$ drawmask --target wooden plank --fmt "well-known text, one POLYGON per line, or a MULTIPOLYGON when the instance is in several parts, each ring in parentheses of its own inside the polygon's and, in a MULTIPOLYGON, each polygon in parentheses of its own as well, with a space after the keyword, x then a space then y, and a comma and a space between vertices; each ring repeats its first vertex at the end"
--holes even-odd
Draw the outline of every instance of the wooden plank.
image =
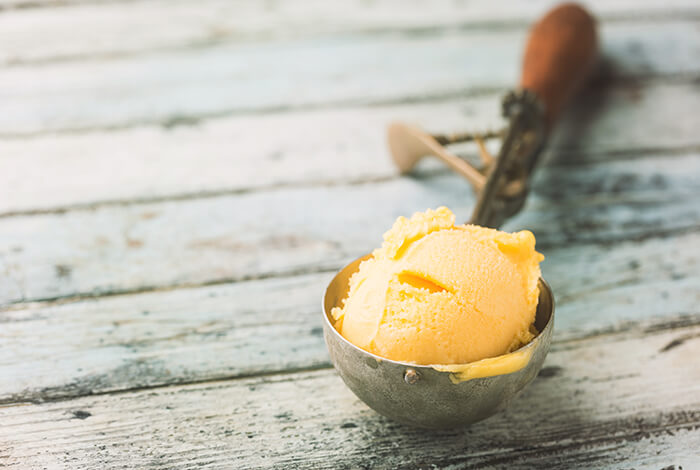
POLYGON ((208 287, 86 300, 60 305, 37 305, 0 313, 1 334, 0 375, 12 379, 0 382, 0 403, 43 400, 178 383, 187 383, 281 371, 329 367, 322 336, 319 308, 322 289, 332 276, 332 272, 208 287))
MULTIPOLYGON (((438 174, 419 179, 402 178, 374 184, 284 189, 203 199, 98 208, 94 210, 0 219, 0 257, 5 272, 0 294, 3 303, 56 298, 78 295, 100 295, 174 286, 212 283, 339 268, 347 260, 372 250, 396 217, 444 204, 454 208, 459 220, 467 220, 475 200, 468 185, 454 174, 438 174)), ((664 236, 679 230, 695 230, 700 224, 700 208, 696 203, 700 160, 693 154, 636 160, 633 167, 623 162, 541 168, 534 186, 543 188, 530 199, 529 208, 508 224, 506 228, 528 227, 536 233, 542 249, 559 244, 570 246, 582 241, 606 243, 629 238, 664 236)))
MULTIPOLYGON (((318 110, 234 117, 206 121, 196 126, 170 128, 150 127, 80 134, 55 135, 3 141, 0 159, 0 215, 91 206, 128 200, 146 202, 169 198, 186 198, 300 184, 324 185, 393 178, 396 172, 385 149, 384 129, 388 122, 399 119, 418 124, 436 132, 447 132, 465 129, 487 130, 501 127, 499 94, 425 103, 335 110, 318 110)), ((557 163, 634 158, 656 151, 700 146, 699 127, 700 92, 694 84, 653 84, 637 87, 602 86, 587 93, 564 121, 551 145, 557 163)), ((443 167, 432 162, 421 166, 428 171, 443 167)), ((464 152, 475 154, 475 150, 465 145, 464 152)))
MULTIPOLYGON (((259 112, 311 107, 424 100, 428 97, 459 96, 503 89, 516 85, 525 30, 488 31, 467 29, 409 36, 365 34, 340 36, 323 43, 310 39, 297 39, 271 45, 267 43, 222 43, 207 47, 87 61, 50 63, 37 67, 30 65, 7 68, 0 76, 0 95, 4 108, 0 121, 0 137, 33 135, 37 133, 126 127, 154 123, 167 125, 244 112, 259 112)), ((700 32, 693 21, 615 23, 602 26, 603 49, 611 61, 606 73, 616 77, 660 75, 694 75, 700 72, 700 32)))
POLYGON ((598 162, 580 166, 573 166, 568 164, 545 166, 533 178, 534 191, 525 210, 506 222, 504 228, 511 231, 525 227, 537 234, 538 242, 543 249, 552 245, 570 245, 577 242, 608 242, 629 238, 642 238, 674 233, 685 230, 694 230, 695 210, 690 208, 697 199, 696 191, 700 186, 700 173, 694 169, 698 162, 697 154, 693 152, 684 155, 638 159, 632 163, 628 161, 614 161, 606 164, 598 162), (658 211, 665 211, 664 220, 659 219, 658 211))
POLYGON ((659 468, 675 465, 693 469, 700 461, 694 450, 700 446, 700 367, 687 359, 700 355, 700 318, 695 316, 694 325, 660 325, 647 329, 632 329, 625 332, 554 344, 542 375, 504 412, 464 430, 428 432, 395 424, 375 414, 354 398, 332 370, 272 376, 91 397, 51 403, 0 408, 0 439, 5 444, 0 461, 6 468, 79 467, 119 468, 123 465, 154 468, 229 468, 233 467, 260 468, 491 468, 619 468, 620 463, 633 458, 636 467, 659 468))
POLYGON ((700 243, 700 233, 689 233, 665 238, 598 245, 566 246, 544 251, 546 259, 543 265, 543 274, 553 288, 557 305, 557 338, 575 337, 609 329, 624 329, 627 324, 652 318, 668 316, 685 316, 694 314, 700 301, 700 258, 693 247, 700 243))
MULTIPOLYGON (((274 40, 363 31, 450 28, 501 27, 515 23, 516 27, 533 20, 557 2, 550 0, 510 2, 504 5, 483 0, 459 3, 444 0, 432 2, 429 9, 416 2, 385 0, 368 3, 357 0, 336 1, 331 3, 319 0, 300 2, 235 2, 224 0, 205 0, 196 3, 167 1, 93 2, 72 2, 63 0, 59 8, 25 8, 0 14, 0 29, 3 33, 0 43, 0 65, 79 59, 139 53, 156 49, 195 47, 227 41, 274 40)), ((609 2, 599 0, 586 2, 599 18, 608 19, 670 16, 688 18, 698 14, 697 3, 686 0, 674 0, 669 2, 639 1, 609 2)), ((0 8, 10 8, 17 0, 2 0, 0 8)), ((42 1, 31 0, 32 7, 42 1)))
POLYGON ((435 128, 452 129, 464 126, 483 129, 502 127, 498 94, 485 97, 421 104, 251 115, 204 121, 201 125, 171 128, 150 127, 78 134, 53 135, 2 141, 3 155, 0 159, 0 212, 11 213, 79 205, 102 201, 145 200, 246 191, 298 184, 324 185, 394 178, 397 174, 386 150, 385 129, 388 122, 401 118, 431 124, 435 128))
MULTIPOLYGON (((65 303, 40 303, 0 312, 0 376, 8 379, 0 382, 0 403, 49 400, 138 388, 197 382, 259 374, 328 366, 326 350, 321 334, 320 298, 333 272, 281 278, 275 278, 215 286, 82 300, 65 303)), ((630 322, 647 322, 663 318, 669 321, 695 314, 700 300, 700 256, 696 249, 700 242, 700 232, 666 238, 598 245, 567 246, 545 251, 544 275, 551 283, 557 302, 555 339, 568 339, 610 330, 625 330, 630 322)))

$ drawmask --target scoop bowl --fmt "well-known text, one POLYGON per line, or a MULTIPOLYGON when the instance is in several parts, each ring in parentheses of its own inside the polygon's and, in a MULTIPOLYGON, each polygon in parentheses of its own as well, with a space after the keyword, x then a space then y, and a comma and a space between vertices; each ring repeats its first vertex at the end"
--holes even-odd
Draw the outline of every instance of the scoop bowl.
POLYGON ((457 382, 452 373, 438 370, 431 366, 419 365, 382 358, 357 347, 345 339, 335 328, 331 310, 340 305, 347 295, 350 277, 358 270, 359 264, 371 255, 367 255, 350 263, 335 276, 328 286, 323 299, 323 320, 324 336, 332 363, 347 386, 365 403, 380 414, 404 424, 433 429, 448 428, 468 425, 486 418, 505 408, 536 376, 541 368, 550 346, 554 319, 554 302, 551 290, 543 279, 539 280, 540 293, 535 322, 535 326, 539 334, 531 341, 518 350, 530 354, 528 364, 513 373, 494 375, 457 382))

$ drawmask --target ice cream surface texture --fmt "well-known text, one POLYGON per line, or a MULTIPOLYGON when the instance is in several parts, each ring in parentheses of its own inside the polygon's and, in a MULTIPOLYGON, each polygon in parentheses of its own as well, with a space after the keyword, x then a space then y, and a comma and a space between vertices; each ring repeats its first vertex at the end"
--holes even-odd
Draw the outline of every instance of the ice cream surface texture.
POLYGON ((538 282, 543 256, 535 251, 535 237, 530 231, 509 233, 474 225, 454 225, 455 216, 448 208, 441 207, 437 209, 415 214, 409 219, 400 216, 389 231, 385 233, 383 245, 372 253, 372 257, 361 263, 358 271, 351 277, 348 295, 341 306, 333 309, 334 326, 348 341, 369 352, 388 359, 425 365, 442 364, 464 364, 509 353, 533 339, 533 327, 539 294, 538 282))

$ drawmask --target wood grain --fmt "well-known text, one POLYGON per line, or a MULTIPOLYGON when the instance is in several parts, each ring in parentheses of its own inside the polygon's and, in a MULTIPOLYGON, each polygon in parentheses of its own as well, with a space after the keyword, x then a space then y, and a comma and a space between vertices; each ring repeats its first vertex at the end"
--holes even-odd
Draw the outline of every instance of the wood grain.
MULTIPOLYGON (((140 126, 146 124, 169 125, 240 113, 265 112, 306 108, 401 102, 445 96, 454 97, 499 90, 516 85, 525 30, 490 31, 467 29, 412 36, 366 34, 339 36, 320 45, 312 39, 297 39, 276 43, 222 43, 207 47, 87 61, 47 63, 41 66, 22 65, 5 69, 0 76, 0 98, 5 110, 0 116, 0 137, 21 137, 46 132, 67 132, 140 126)), ((611 58, 606 73, 611 77, 696 76, 700 70, 700 32, 693 21, 676 20, 608 24, 601 28, 603 54, 611 58)))
MULTIPOLYGON (((0 403, 49 400, 138 388, 196 382, 329 366, 321 331, 320 298, 333 272, 234 283, 216 286, 80 300, 66 303, 39 303, 0 312, 0 376, 14 379, 0 382, 0 403)), ((598 245, 581 245, 547 250, 543 272, 553 288, 557 302, 555 339, 570 339, 612 330, 625 330, 631 323, 682 320, 697 313, 700 300, 700 256, 695 248, 700 244, 700 232, 666 238, 598 245)))
MULTIPOLYGON (((475 199, 467 185, 454 174, 440 174, 418 179, 405 178, 378 183, 346 186, 283 189, 204 199, 109 207, 64 213, 0 219, 0 262, 4 268, 6 282, 0 284, 0 299, 5 303, 85 295, 119 293, 164 287, 226 282, 277 275, 336 269, 348 260, 370 251, 379 243, 379 237, 397 216, 441 205, 452 207, 460 220, 466 220, 475 199)), ((700 207, 696 204, 700 161, 692 153, 659 159, 650 157, 648 162, 636 161, 635 165, 594 163, 574 169, 569 165, 541 169, 534 186, 544 188, 533 194, 527 210, 507 224, 506 228, 528 227, 536 234, 543 251, 559 244, 573 245, 583 242, 607 243, 623 239, 665 236, 680 230, 695 230, 700 223, 700 207)))
MULTIPOLYGON (((142 53, 154 50, 200 47, 224 41, 264 41, 369 31, 395 31, 458 28, 501 28, 509 26, 522 27, 542 14, 556 2, 549 0, 527 1, 510 1, 507 6, 483 0, 458 3, 442 0, 432 2, 429 8, 417 1, 384 0, 371 2, 356 0, 333 1, 307 0, 302 4, 291 2, 264 3, 223 0, 204 0, 196 3, 159 0, 119 2, 99 2, 62 0, 58 6, 53 0, 2 0, 0 9, 20 5, 42 6, 46 8, 24 8, 4 12, 0 17, 0 29, 3 33, 0 43, 0 64, 9 65, 66 60, 83 60, 100 57, 142 53)), ((697 3, 687 0, 674 0, 661 4, 655 1, 619 1, 613 2, 597 0, 585 2, 601 18, 614 20, 655 16, 691 17, 698 14, 697 3)))
POLYGON ((670 465, 692 469, 700 463, 696 450, 700 444, 700 368, 690 359, 700 353, 700 318, 695 315, 695 325, 660 324, 648 329, 633 328, 621 333, 555 343, 540 377, 504 412, 464 430, 427 432, 398 425, 374 414, 350 394, 333 370, 288 374, 84 398, 51 403, 0 408, 0 440, 5 444, 0 459, 6 468, 140 467, 159 468, 185 467, 192 468, 334 468, 500 468, 584 468, 619 467, 621 462, 633 461, 635 467, 664 468, 670 465))
MULTIPOLYGON (((413 122, 435 132, 496 129, 503 125, 500 115, 499 94, 490 94, 482 97, 462 98, 418 104, 310 111, 232 117, 206 121, 194 126, 178 126, 174 128, 149 127, 69 135, 52 135, 0 142, 3 152, 0 158, 0 215, 38 212, 99 205, 211 196, 293 185, 324 185, 389 179, 397 176, 385 149, 385 127, 392 119, 413 122)), ((557 163, 575 163, 605 160, 629 159, 688 148, 700 148, 699 128, 700 90, 690 83, 650 83, 637 86, 609 86, 602 84, 591 88, 569 113, 554 139, 551 152, 557 163)), ((442 166, 427 161, 420 169, 430 172, 442 166)), ((459 150, 475 156, 476 149, 466 146, 459 150)))

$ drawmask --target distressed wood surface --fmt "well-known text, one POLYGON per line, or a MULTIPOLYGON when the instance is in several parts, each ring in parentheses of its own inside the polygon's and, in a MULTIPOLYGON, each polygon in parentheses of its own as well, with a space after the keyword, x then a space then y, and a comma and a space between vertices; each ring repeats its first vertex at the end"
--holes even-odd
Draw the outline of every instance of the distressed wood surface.
POLYGON ((279 375, 83 398, 53 403, 0 408, 0 438, 5 444, 0 461, 7 468, 72 468, 79 466, 120 469, 126 462, 133 467, 166 468, 185 466, 192 468, 367 468, 531 468, 542 465, 548 468, 680 468, 695 468, 700 462, 696 449, 700 446, 700 367, 690 359, 700 354, 700 318, 696 315, 690 323, 650 325, 581 340, 555 341, 539 378, 504 412, 464 430, 428 432, 398 425, 379 416, 357 401, 332 370, 279 375))
MULTIPOLYGON (((388 179, 398 176, 386 150, 384 128, 392 119, 413 122, 436 132, 469 129, 485 130, 501 127, 500 94, 489 94, 482 97, 462 98, 425 103, 332 110, 319 110, 232 117, 206 121, 197 125, 172 128, 149 127, 0 141, 0 216, 129 202, 145 202, 171 198, 191 198, 249 191, 293 185, 325 185, 388 179)), ((655 153, 700 148, 700 118, 695 110, 700 109, 700 89, 693 83, 648 83, 619 86, 601 83, 590 89, 570 113, 552 142, 552 152, 560 162, 631 159, 655 153)), ((422 169, 442 168, 428 162, 422 169)), ((468 146, 462 151, 473 155, 476 151, 468 146)))
MULTIPOLYGON (((551 0, 515 1, 502 5, 485 0, 456 3, 448 0, 432 1, 429 7, 418 1, 385 0, 370 2, 355 0, 328 2, 321 0, 308 0, 300 4, 292 2, 253 2, 222 0, 206 0, 195 3, 158 0, 119 2, 93 2, 62 0, 59 7, 51 8, 52 2, 45 3, 50 8, 25 8, 0 13, 0 66, 63 60, 81 60, 187 47, 201 47, 226 41, 254 41, 366 31, 397 31, 409 29, 429 30, 439 28, 502 28, 513 24, 522 27, 542 14, 556 2, 551 0)), ((621 20, 665 16, 684 18, 697 16, 697 3, 687 0, 675 0, 662 3, 652 0, 615 2, 599 0, 584 2, 603 20, 621 20)), ((43 1, 5 0, 0 3, 0 8, 30 4, 34 6, 42 5, 43 1)))
MULTIPOLYGON (((12 381, 0 382, 0 403, 48 400, 137 388, 196 382, 329 366, 321 329, 320 298, 333 272, 234 283, 217 286, 81 300, 62 304, 44 303, 11 309, 0 313, 0 377, 15 377, 12 381)), ((700 298, 700 256, 695 248, 700 245, 700 232, 666 238, 597 245, 580 245, 574 250, 564 247, 547 251, 543 272, 556 294, 557 310, 555 339, 567 339, 609 330, 619 330, 634 322, 683 318, 696 313, 700 298)))
MULTIPOLYGON (((511 87, 517 83, 521 51, 526 29, 498 31, 467 29, 411 36, 364 34, 335 36, 333 40, 320 43, 312 39, 296 39, 275 43, 222 43, 207 47, 87 61, 47 63, 41 66, 23 65, 4 69, 0 77, 0 97, 4 110, 0 117, 0 137, 18 137, 50 132, 129 127, 150 123, 167 125, 239 113, 281 111, 289 109, 422 100, 433 97, 475 94, 511 87)), ((700 71, 700 33, 694 21, 674 20, 603 24, 601 30, 604 53, 615 60, 606 73, 612 77, 651 76, 696 76, 700 71)))
POLYGON ((466 220, 475 201, 466 183, 434 161, 423 162, 415 177, 399 178, 387 157, 382 129, 397 117, 440 131, 499 127, 498 96, 516 83, 526 26, 553 2, 436 1, 426 6, 396 0, 324 2, 201 2, 0 0, 0 350, 0 467, 17 468, 504 468, 696 468, 700 457, 700 368, 694 359, 700 352, 700 144, 699 140, 700 6, 687 0, 588 2, 600 18, 604 60, 597 78, 557 132, 538 172, 527 207, 504 228, 530 228, 547 258, 542 268, 557 297, 556 341, 539 378, 509 410, 467 430, 427 433, 391 423, 368 410, 346 389, 329 364, 321 333, 319 297, 336 268, 373 248, 396 216, 445 204, 466 220))
MULTIPOLYGON (((130 292, 154 288, 216 283, 338 268, 345 262, 374 249, 381 235, 397 216, 444 204, 453 208, 461 221, 467 219, 475 200, 468 185, 454 174, 438 174, 419 179, 404 178, 383 182, 345 186, 289 188, 210 198, 102 208, 64 213, 0 218, 0 269, 4 268, 8 280, 0 286, 0 299, 6 303, 84 295, 130 292)), ((659 158, 638 159, 633 166, 625 162, 599 162, 576 166, 568 165, 540 167, 528 209, 508 223, 505 228, 529 228, 536 234, 543 251, 556 245, 589 242, 608 243, 615 240, 661 236, 680 230, 695 230, 700 224, 700 207, 697 203, 700 160, 693 153, 659 158)))

